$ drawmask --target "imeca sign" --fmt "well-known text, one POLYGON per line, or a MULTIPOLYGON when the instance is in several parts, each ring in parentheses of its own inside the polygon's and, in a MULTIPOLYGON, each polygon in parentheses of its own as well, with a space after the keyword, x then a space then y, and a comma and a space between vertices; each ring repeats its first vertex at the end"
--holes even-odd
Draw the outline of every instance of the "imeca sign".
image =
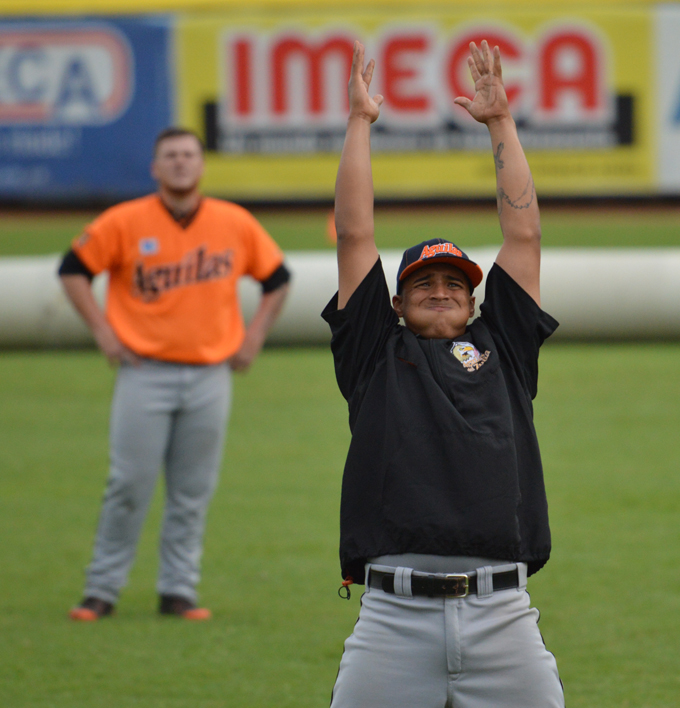
MULTIPOLYGON (((385 26, 379 34, 367 42, 367 57, 376 57, 376 71, 371 92, 384 94, 381 123, 385 126, 433 127, 452 123, 464 128, 470 124, 469 114, 452 102, 460 95, 472 96, 473 90, 466 61, 471 40, 479 45, 482 39, 501 48, 506 89, 514 116, 536 125, 603 125, 611 122, 615 109, 612 90, 608 83, 608 53, 605 38, 589 25, 546 25, 529 40, 511 26, 477 24, 443 37, 436 26, 385 26)), ((221 111, 224 126, 232 130, 298 128, 334 129, 343 125, 347 114, 347 83, 350 72, 354 39, 361 34, 330 26, 321 32, 281 31, 274 34, 229 31, 222 39, 223 81, 221 111)))

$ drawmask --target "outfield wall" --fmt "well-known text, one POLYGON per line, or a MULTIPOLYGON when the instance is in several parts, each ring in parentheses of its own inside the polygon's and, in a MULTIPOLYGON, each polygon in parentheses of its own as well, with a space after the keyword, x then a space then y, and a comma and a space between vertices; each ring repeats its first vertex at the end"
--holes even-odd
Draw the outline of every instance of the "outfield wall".
POLYGON ((508 94, 540 196, 680 195, 680 4, 607 0, 534 3, 480 2, 471 7, 441 2, 417 4, 403 0, 330 4, 312 0, 149 1, 134 4, 137 15, 118 15, 134 6, 126 0, 96 3, 100 14, 75 14, 93 4, 71 0, 0 0, 0 200, 116 200, 139 195, 154 188, 147 171, 154 135, 168 123, 180 123, 199 131, 209 146, 204 187, 210 194, 249 201, 331 200, 347 109, 346 88, 353 39, 360 38, 378 61, 373 89, 386 97, 373 137, 376 196, 384 199, 477 198, 494 196, 494 170, 485 129, 474 122, 452 99, 472 91, 465 61, 468 42, 485 37, 501 47, 508 94), (41 17, 46 8, 66 14, 41 17), (21 6, 26 16, 13 18, 21 6))
MULTIPOLYGON (((680 248, 674 249, 544 249, 542 260, 542 306, 561 323, 554 339, 602 340, 607 339, 680 339, 680 248)), ((91 346, 94 340, 63 294, 56 272, 61 255, 39 257, 0 258, 0 348, 23 347, 66 347, 91 346)), ((320 312, 335 292, 337 281, 335 253, 327 252, 288 252, 285 257, 293 273, 290 295, 281 317, 270 334, 268 342, 280 344, 306 344, 327 343, 330 337, 327 325, 320 317, 320 312)), ((258 284, 245 279, 241 282, 240 295, 246 319, 254 313, 261 292, 258 284)), ((401 251, 383 251, 381 255, 390 288, 394 287, 401 251)), ((467 253, 488 273, 498 249, 472 249, 467 253)), ((101 304, 105 301, 106 279, 99 277, 94 280, 95 294, 101 304)), ((483 284, 478 290, 477 307, 481 302, 483 284)))

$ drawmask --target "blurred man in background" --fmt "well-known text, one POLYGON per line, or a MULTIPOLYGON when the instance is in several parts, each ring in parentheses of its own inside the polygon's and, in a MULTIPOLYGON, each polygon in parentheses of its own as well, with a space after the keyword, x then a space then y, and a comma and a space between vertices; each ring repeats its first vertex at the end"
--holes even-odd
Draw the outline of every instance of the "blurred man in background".
POLYGON ((110 473, 82 602, 69 613, 73 620, 93 621, 112 613, 132 564, 139 536, 160 468, 164 468, 166 493, 160 548, 159 612, 195 620, 209 619, 210 611, 197 605, 196 591, 207 507, 217 481, 231 399, 231 371, 245 371, 256 358, 284 303, 290 276, 277 245, 250 213, 235 204, 202 196, 198 186, 204 170, 203 144, 193 132, 169 127, 157 137, 151 170, 158 185, 158 193, 111 207, 87 227, 63 259, 59 272, 66 294, 89 327, 100 350, 118 369, 110 420, 110 473), (237 296, 238 279, 248 274, 263 285, 259 307, 247 329, 244 324, 237 296), (106 312, 97 305, 91 287, 92 277, 104 270, 109 276, 106 312))

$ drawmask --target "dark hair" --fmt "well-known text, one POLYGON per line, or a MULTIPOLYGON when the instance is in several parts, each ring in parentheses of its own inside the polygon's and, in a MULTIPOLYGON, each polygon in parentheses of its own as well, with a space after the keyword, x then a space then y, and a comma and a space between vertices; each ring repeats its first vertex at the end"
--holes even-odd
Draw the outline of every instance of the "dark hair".
POLYGON ((156 155, 160 143, 167 139, 178 137, 189 136, 194 137, 198 142, 202 152, 205 152, 205 147, 203 142, 199 135, 193 131, 188 129, 177 127, 168 127, 161 131, 157 136, 154 143, 153 154, 156 155))

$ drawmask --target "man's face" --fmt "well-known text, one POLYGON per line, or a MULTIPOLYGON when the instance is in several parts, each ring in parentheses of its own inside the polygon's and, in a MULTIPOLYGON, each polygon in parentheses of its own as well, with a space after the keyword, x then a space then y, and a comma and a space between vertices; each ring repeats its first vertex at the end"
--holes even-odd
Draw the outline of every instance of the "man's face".
POLYGON ((393 296, 393 305, 397 315, 403 318, 407 328, 425 338, 455 339, 465 331, 469 319, 474 313, 475 298, 470 295, 467 279, 461 270, 449 264, 441 263, 433 263, 422 267, 407 277, 402 283, 401 295, 393 296))
POLYGON ((159 143, 152 165, 152 175, 161 188, 176 194, 188 194, 196 189, 202 176, 204 167, 203 154, 198 140, 193 135, 183 135, 167 138, 159 143))

